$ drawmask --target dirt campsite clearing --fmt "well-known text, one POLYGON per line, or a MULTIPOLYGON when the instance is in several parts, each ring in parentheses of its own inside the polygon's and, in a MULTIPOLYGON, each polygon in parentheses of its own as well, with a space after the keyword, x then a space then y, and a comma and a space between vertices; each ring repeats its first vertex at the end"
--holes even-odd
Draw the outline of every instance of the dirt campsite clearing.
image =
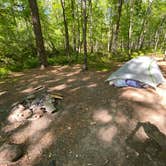
MULTIPOLYGON (((17 166, 38 166, 103 166, 164 166, 166 162, 166 156, 162 147, 157 145, 151 138, 151 132, 148 136, 143 127, 138 130, 130 141, 127 141, 132 132, 136 127, 138 122, 149 122, 158 128, 159 135, 156 139, 161 143, 160 136, 166 134, 166 85, 161 86, 156 90, 150 89, 141 89, 129 87, 123 88, 110 87, 105 81, 111 72, 87 71, 82 73, 80 64, 74 66, 56 66, 48 68, 44 70, 34 69, 19 73, 14 73, 4 81, 0 81, 0 113, 1 127, 0 145, 6 143, 19 144, 23 145, 23 154, 21 158, 14 162, 5 163, 0 165, 17 166), (37 86, 44 86, 48 88, 49 93, 60 93, 63 97, 57 112, 43 116, 33 121, 21 121, 10 123, 7 120, 11 109, 11 105, 34 91, 37 86)), ((159 64, 165 77, 166 77, 166 63, 160 60, 159 64)), ((166 138, 161 137, 164 142, 166 138)))

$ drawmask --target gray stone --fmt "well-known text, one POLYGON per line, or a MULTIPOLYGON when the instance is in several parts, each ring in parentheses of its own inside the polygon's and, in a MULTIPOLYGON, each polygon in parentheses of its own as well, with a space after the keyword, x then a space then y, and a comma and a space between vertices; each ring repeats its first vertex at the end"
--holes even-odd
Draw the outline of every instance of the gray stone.
POLYGON ((0 163, 7 162, 13 162, 18 160, 23 154, 22 145, 14 144, 8 144, 7 143, 3 144, 0 148, 0 163))

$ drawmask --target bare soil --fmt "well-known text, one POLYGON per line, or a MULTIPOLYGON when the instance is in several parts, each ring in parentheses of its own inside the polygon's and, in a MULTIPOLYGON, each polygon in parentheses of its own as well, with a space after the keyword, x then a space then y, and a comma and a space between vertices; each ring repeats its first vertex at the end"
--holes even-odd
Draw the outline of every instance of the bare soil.
MULTIPOLYGON (((7 165, 16 166, 75 166, 161 166, 165 166, 166 156, 159 155, 153 153, 155 148, 152 144, 150 151, 145 154, 145 145, 148 138, 142 128, 135 136, 135 142, 131 145, 126 144, 126 139, 136 126, 137 122, 144 122, 149 121, 158 127, 162 133, 166 133, 166 85, 160 86, 157 90, 149 89, 138 89, 130 87, 124 88, 116 88, 108 85, 105 81, 111 72, 105 72, 91 71, 82 72, 79 65, 73 66, 57 66, 48 68, 44 70, 34 69, 18 73, 14 73, 7 79, 0 82, 0 112, 1 128, 0 145, 5 142, 23 144, 24 146, 24 155, 19 160, 7 165), (51 93, 61 93, 64 98, 59 107, 59 112, 44 116, 36 120, 12 123, 7 122, 7 118, 10 113, 11 105, 33 91, 35 87, 45 85, 51 93)), ((166 63, 161 61, 159 63, 164 75, 166 76, 166 63)))

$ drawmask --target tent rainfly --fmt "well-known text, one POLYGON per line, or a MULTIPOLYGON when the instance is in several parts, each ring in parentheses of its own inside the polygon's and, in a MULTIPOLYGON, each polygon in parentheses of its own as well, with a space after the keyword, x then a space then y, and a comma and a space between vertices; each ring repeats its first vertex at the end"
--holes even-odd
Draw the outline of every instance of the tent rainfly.
MULTIPOLYGON (((131 86, 128 84, 126 84, 126 81, 135 81, 135 83, 141 83, 140 85, 148 85, 156 89, 156 88, 158 85, 163 83, 166 82, 159 68, 155 59, 151 57, 144 56, 140 56, 131 60, 126 63, 116 71, 110 75, 106 81, 109 81, 110 83, 118 86, 119 82, 120 83, 119 87, 127 86, 131 86)), ((135 87, 140 87, 135 84, 134 88, 135 87)))

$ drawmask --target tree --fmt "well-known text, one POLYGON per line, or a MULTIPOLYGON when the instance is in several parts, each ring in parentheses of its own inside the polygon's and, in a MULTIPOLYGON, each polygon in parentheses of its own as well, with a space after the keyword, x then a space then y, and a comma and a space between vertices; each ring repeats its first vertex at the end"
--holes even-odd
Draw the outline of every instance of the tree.
MULTIPOLYGON (((100 52, 100 55, 120 55, 125 59, 128 54, 129 59, 136 52, 153 50, 157 53, 159 51, 164 53, 166 38, 166 21, 165 17, 166 9, 166 0, 94 0, 68 0, 43 0, 37 1, 31 0, 27 1, 23 0, 0 0, 0 63, 9 66, 13 69, 22 69, 36 66, 39 59, 41 65, 46 66, 47 64, 47 58, 45 52, 52 58, 53 56, 62 55, 62 48, 65 47, 66 55, 69 55, 70 49, 70 42, 74 51, 76 50, 77 56, 78 58, 84 54, 84 66, 86 69, 87 63, 87 54, 91 52, 95 53, 100 52), (30 8, 32 10, 32 18, 30 14, 30 8), (39 8, 35 9, 35 4, 39 8), (40 14, 40 21, 39 18, 39 12, 40 14)), ((72 57, 68 57, 69 62, 72 57)))
POLYGON ((69 39, 68 24, 66 19, 65 6, 65 0, 61 0, 61 3, 63 15, 64 24, 65 32, 65 47, 67 56, 69 56, 69 55, 70 48, 69 39))
POLYGON ((93 53, 93 37, 92 39, 93 35, 93 19, 92 6, 92 0, 89 0, 90 14, 89 13, 90 17, 90 33, 89 31, 90 35, 90 52, 93 53))
POLYGON ((147 9, 146 10, 144 17, 142 20, 141 28, 140 32, 138 36, 138 40, 137 47, 138 50, 142 48, 143 46, 144 39, 145 37, 145 33, 147 30, 149 20, 148 19, 151 13, 151 9, 152 7, 153 1, 149 0, 147 9))
POLYGON ((38 8, 36 0, 29 0, 30 9, 31 9, 32 22, 34 30, 35 37, 36 41, 37 52, 38 54, 41 67, 42 68, 46 67, 48 65, 47 61, 47 57, 45 51, 44 43, 42 34, 40 20, 39 15, 38 8))
POLYGON ((76 51, 76 26, 75 13, 75 0, 71 0, 71 4, 72 16, 73 24, 72 29, 73 33, 72 38, 73 36, 73 49, 75 53, 76 51))
POLYGON ((132 34, 133 22, 132 18, 133 20, 133 16, 134 4, 134 0, 130 0, 129 3, 129 10, 130 8, 129 13, 129 22, 128 37, 128 54, 129 60, 131 58, 132 48, 132 34))
POLYGON ((118 0, 117 4, 115 4, 115 13, 116 11, 114 19, 117 20, 114 22, 116 22, 113 27, 113 30, 112 33, 113 31, 112 35, 113 39, 112 40, 112 52, 114 53, 118 52, 117 51, 118 37, 120 24, 121 14, 122 10, 123 0, 118 0))
POLYGON ((87 33, 86 35, 87 31, 87 13, 86 0, 82 0, 82 6, 83 12, 82 10, 83 14, 83 38, 84 52, 84 61, 83 70, 87 70, 88 69, 87 58, 87 33))

